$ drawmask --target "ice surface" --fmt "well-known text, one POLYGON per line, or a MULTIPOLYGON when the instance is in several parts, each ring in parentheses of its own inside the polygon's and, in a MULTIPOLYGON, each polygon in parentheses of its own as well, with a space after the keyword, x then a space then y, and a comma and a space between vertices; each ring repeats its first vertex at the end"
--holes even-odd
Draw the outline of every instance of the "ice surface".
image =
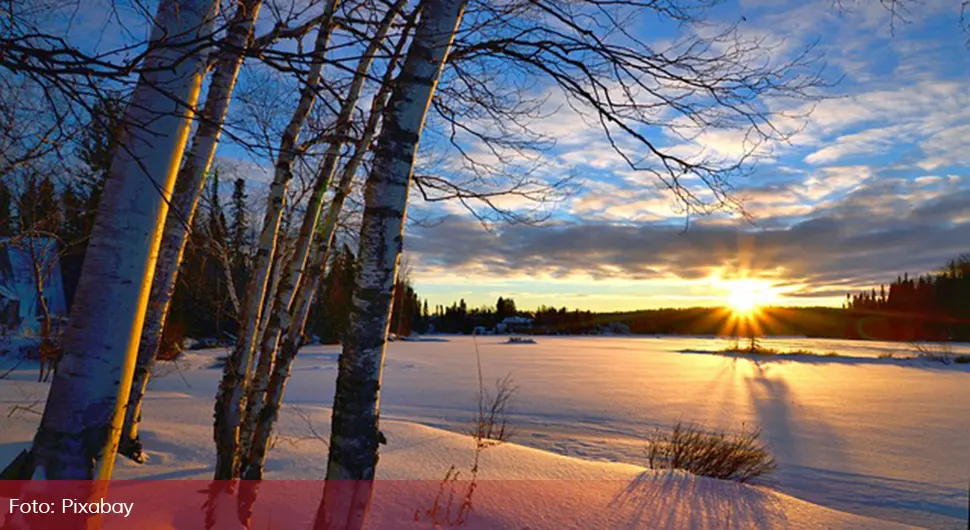
MULTIPOLYGON (((619 480, 649 500, 637 513, 670 514, 672 519, 640 521, 645 527, 708 528, 715 515, 696 505, 702 493, 712 499, 763 496, 765 509, 750 511, 770 521, 749 521, 750 527, 889 528, 888 520, 932 528, 963 528, 967 519, 967 481, 970 476, 970 417, 965 410, 970 394, 970 376, 965 365, 947 366, 929 363, 817 362, 810 358, 767 360, 678 353, 684 350, 714 350, 725 347, 723 340, 690 338, 546 337, 527 347, 504 344, 504 337, 477 337, 487 383, 511 373, 518 387, 512 414, 516 442, 487 450, 482 468, 485 478, 564 479, 563 488, 575 480, 619 480), (644 437, 681 419, 734 430, 743 424, 760 425, 780 464, 770 486, 784 495, 712 481, 644 472, 644 437), (877 524, 813 505, 879 519, 877 524)), ((475 345, 471 337, 448 337, 432 342, 393 342, 389 347, 381 399, 383 426, 390 443, 383 448, 378 474, 383 478, 441 479, 450 465, 470 465, 470 439, 452 433, 468 431, 476 404, 475 345)), ((220 350, 190 352, 178 371, 170 368, 151 384, 143 433, 152 460, 145 467, 124 463, 116 470, 120 477, 207 478, 212 473, 211 402, 221 370, 211 368, 220 350)), ((326 437, 339 346, 307 347, 297 359, 287 393, 280 439, 267 465, 269 478, 321 478, 325 467, 325 445, 311 433, 326 437)), ((786 339, 765 341, 763 345, 784 350, 801 348, 871 359, 889 351, 912 354, 904 344, 786 339)), ((0 384, 0 406, 42 399, 45 386, 30 382, 36 373, 22 369, 0 384)), ((27 412, 6 420, 0 431, 0 459, 27 445, 37 418, 27 412)), ((552 512, 582 517, 570 503, 587 493, 565 491, 549 500, 552 512)), ((604 510, 623 493, 605 486, 589 500, 604 510)), ((506 513, 496 506, 501 522, 527 516, 522 506, 506 513)))

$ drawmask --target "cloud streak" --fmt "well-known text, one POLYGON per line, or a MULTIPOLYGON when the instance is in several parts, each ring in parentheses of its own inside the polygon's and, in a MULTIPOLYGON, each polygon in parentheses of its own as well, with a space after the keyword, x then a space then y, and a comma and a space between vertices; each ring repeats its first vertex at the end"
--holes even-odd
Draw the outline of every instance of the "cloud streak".
POLYGON ((745 225, 698 222, 685 232, 679 224, 651 222, 617 224, 604 222, 563 222, 544 227, 508 227, 497 233, 487 233, 471 222, 455 216, 433 228, 417 228, 406 240, 408 251, 416 256, 422 265, 419 280, 432 282, 436 274, 463 274, 481 279, 523 277, 587 280, 698 280, 718 272, 729 275, 740 274, 773 278, 781 285, 800 285, 791 295, 826 296, 888 280, 903 271, 918 272, 937 268, 950 258, 970 248, 970 189, 960 181, 932 180, 919 183, 889 179, 876 179, 846 195, 842 200, 816 208, 808 219, 777 228, 761 229, 745 225))

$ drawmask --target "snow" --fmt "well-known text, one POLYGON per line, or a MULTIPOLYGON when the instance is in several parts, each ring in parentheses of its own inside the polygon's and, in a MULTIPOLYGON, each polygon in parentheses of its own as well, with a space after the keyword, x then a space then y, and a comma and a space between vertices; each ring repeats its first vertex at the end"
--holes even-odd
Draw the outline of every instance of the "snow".
MULTIPOLYGON (((690 338, 546 337, 528 348, 507 347, 504 337, 477 337, 487 384, 510 373, 518 386, 511 415, 515 441, 484 450, 480 478, 485 482, 502 480, 503 487, 477 489, 472 527, 581 527, 708 528, 712 527, 897 528, 890 521, 930 528, 963 528, 967 519, 966 481, 970 474, 970 416, 965 413, 970 379, 966 365, 889 362, 852 362, 890 352, 912 354, 904 344, 795 339, 765 340, 763 346, 784 350, 803 348, 846 355, 849 359, 797 357, 780 360, 679 353, 684 350, 714 351, 726 346, 722 340, 690 338), (767 487, 754 487, 644 469, 644 437, 681 420, 732 429, 758 424, 777 459, 780 468, 767 487), (509 494, 510 480, 547 480, 527 502, 509 494)), ((381 396, 382 428, 389 441, 382 449, 377 478, 440 481, 452 464, 467 474, 473 459, 473 442, 467 433, 476 405, 475 343, 471 337, 446 336, 433 341, 391 343, 381 396)), ((150 385, 143 434, 151 461, 142 467, 119 459, 117 478, 208 479, 212 470, 211 409, 220 370, 211 368, 224 349, 189 351, 177 370, 170 366, 150 385)), ((268 479, 318 479, 324 475, 325 455, 338 346, 310 346, 299 354, 289 383, 279 439, 267 462, 268 479)), ((47 386, 36 383, 34 367, 23 366, 0 384, 0 408, 42 402, 47 386)), ((29 442, 39 416, 22 410, 0 421, 0 460, 7 461, 29 442)), ((967 345, 955 345, 955 353, 970 353, 967 345)), ((398 502, 428 504, 419 497, 398 502)))

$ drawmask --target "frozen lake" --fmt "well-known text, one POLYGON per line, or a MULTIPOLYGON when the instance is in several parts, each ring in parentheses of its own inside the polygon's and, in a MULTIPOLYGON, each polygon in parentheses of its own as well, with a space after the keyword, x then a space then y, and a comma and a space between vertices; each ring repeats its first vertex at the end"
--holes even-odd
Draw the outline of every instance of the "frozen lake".
MULTIPOLYGON (((518 387, 512 417, 516 442, 572 456, 643 464, 644 437, 679 420, 705 423, 727 429, 758 425, 780 464, 773 485, 781 491, 812 502, 854 513, 935 528, 965 528, 967 516, 967 485, 970 474, 970 376, 966 365, 948 366, 917 363, 906 366, 875 362, 878 355, 890 352, 912 354, 907 344, 807 339, 764 340, 763 345, 784 350, 802 348, 872 359, 872 363, 835 358, 805 359, 809 362, 760 360, 679 353, 683 350, 716 350, 726 346, 725 340, 686 338, 536 337, 537 344, 504 344, 504 337, 477 337, 487 383, 510 372, 518 387)), ((467 430, 476 402, 477 387, 473 338, 448 336, 445 342, 395 342, 390 345, 382 396, 383 417, 405 419, 458 431, 467 430)), ((320 376, 335 369, 337 347, 311 347, 302 353, 287 391, 287 402, 307 404, 325 402, 333 396, 333 376, 320 376)), ((970 352, 970 347, 956 346, 956 352, 970 352)))
MULTIPOLYGON (((505 337, 440 336, 420 342, 390 343, 381 398, 382 419, 416 422, 457 432, 468 432, 477 406, 476 340, 487 385, 510 373, 517 386, 511 418, 516 443, 584 459, 645 465, 644 438, 681 420, 732 430, 759 425, 780 466, 770 485, 788 495, 841 511, 931 528, 966 528, 967 488, 970 471, 970 366, 879 360, 886 353, 913 355, 907 344, 783 338, 763 341, 765 347, 833 352, 848 357, 738 358, 690 352, 719 350, 729 343, 718 339, 663 337, 536 337, 537 344, 505 344, 505 337)), ((205 475, 211 462, 211 402, 222 370, 213 362, 224 350, 189 351, 180 372, 164 365, 150 387, 146 433, 159 428, 157 436, 194 440, 176 456, 158 456, 156 466, 190 466, 170 476, 205 475), (160 407, 178 420, 153 426, 152 412, 160 407)), ((303 409, 322 433, 327 431, 339 346, 312 346, 301 351, 288 384, 284 413, 298 429, 303 420, 295 416, 303 409)), ((33 382, 37 371, 24 367, 5 381, 9 404, 42 397, 46 387, 33 382)), ((272 451, 266 468, 288 478, 293 463, 275 462, 272 451)), ((24 423, 16 435, 17 447, 29 441, 32 427, 24 423)), ((970 353, 970 347, 957 345, 956 353, 970 353)), ((308 462, 323 462, 313 451, 308 462)), ((131 467, 129 473, 152 473, 131 467)), ((287 448, 276 457, 287 459, 287 448)))

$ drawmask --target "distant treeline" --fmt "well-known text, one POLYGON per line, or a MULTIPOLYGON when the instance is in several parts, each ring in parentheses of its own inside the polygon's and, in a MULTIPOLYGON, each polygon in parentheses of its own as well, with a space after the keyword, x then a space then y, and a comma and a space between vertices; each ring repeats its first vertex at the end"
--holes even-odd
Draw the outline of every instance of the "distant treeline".
MULTIPOLYGON (((536 312, 518 312, 523 316, 533 318, 532 326, 519 326, 515 330, 539 335, 623 333, 642 334, 715 335, 728 336, 734 334, 736 325, 730 310, 711 307, 654 309, 631 312, 600 313, 564 308, 540 307, 536 312)), ((780 308, 762 308, 758 320, 758 334, 762 336, 800 336, 834 338, 877 338, 869 334, 872 318, 868 312, 839 308, 817 307, 780 308)), ((493 331, 496 324, 502 320, 494 308, 479 308, 462 311, 462 302, 445 309, 442 315, 432 314, 427 320, 436 332, 469 334, 478 327, 493 331)), ((743 329, 738 329, 741 336, 747 332, 743 329)))
MULTIPOLYGON (((736 333, 744 337, 748 333, 743 326, 737 327, 730 311, 724 308, 710 307, 670 308, 612 313, 597 313, 564 308, 543 308, 533 313, 521 311, 521 315, 534 318, 532 326, 519 326, 512 331, 542 335, 572 335, 613 333, 730 336, 736 333)), ((941 328, 941 322, 914 316, 864 309, 824 307, 766 307, 759 311, 756 328, 758 336, 801 336, 817 338, 860 339, 905 341, 924 340, 946 340, 945 336, 936 331, 941 328)), ((437 332, 470 334, 477 328, 492 331, 501 320, 494 309, 479 308, 462 311, 460 302, 454 306, 445 308, 443 315, 432 314, 413 329, 432 329, 437 332)), ((963 340, 959 335, 954 334, 952 340, 963 340)))
MULTIPOLYGON (((914 278, 904 274, 888 285, 858 293, 848 293, 843 308, 821 307, 770 307, 759 310, 756 327, 759 336, 803 336, 821 338, 862 339, 898 341, 970 341, 970 255, 951 260, 939 272, 926 274, 914 278)), ((745 329, 738 330, 729 309, 708 307, 655 309, 627 312, 595 313, 564 308, 541 307, 534 313, 516 311, 513 300, 500 298, 495 308, 487 307, 468 309, 463 300, 449 307, 439 306, 429 315, 422 315, 420 327, 448 333, 471 333, 475 328, 492 330, 506 316, 519 315, 534 319, 531 326, 519 327, 519 331, 541 334, 588 334, 605 333, 717 335, 747 334, 745 329)))
MULTIPOLYGON (((710 307, 653 309, 630 312, 597 313, 575 309, 541 306, 534 312, 518 310, 512 298, 499 298, 495 306, 469 308, 463 299, 449 306, 436 306, 429 314, 420 316, 414 330, 432 330, 436 332, 469 334, 476 330, 494 331, 507 317, 516 316, 532 319, 530 324, 517 323, 509 330, 536 334, 588 334, 611 333, 717 335, 732 335, 735 324, 732 315, 727 309, 710 307)), ((841 308, 814 308, 764 308, 759 319, 759 335, 801 335, 819 337, 864 338, 857 332, 856 321, 864 320, 865 314, 841 308)))
POLYGON ((950 261, 939 271, 914 278, 904 274, 888 285, 882 285, 877 289, 847 295, 845 306, 848 310, 867 315, 868 319, 866 330, 869 335, 890 340, 944 340, 963 341, 970 340, 970 256, 962 255, 950 261))

